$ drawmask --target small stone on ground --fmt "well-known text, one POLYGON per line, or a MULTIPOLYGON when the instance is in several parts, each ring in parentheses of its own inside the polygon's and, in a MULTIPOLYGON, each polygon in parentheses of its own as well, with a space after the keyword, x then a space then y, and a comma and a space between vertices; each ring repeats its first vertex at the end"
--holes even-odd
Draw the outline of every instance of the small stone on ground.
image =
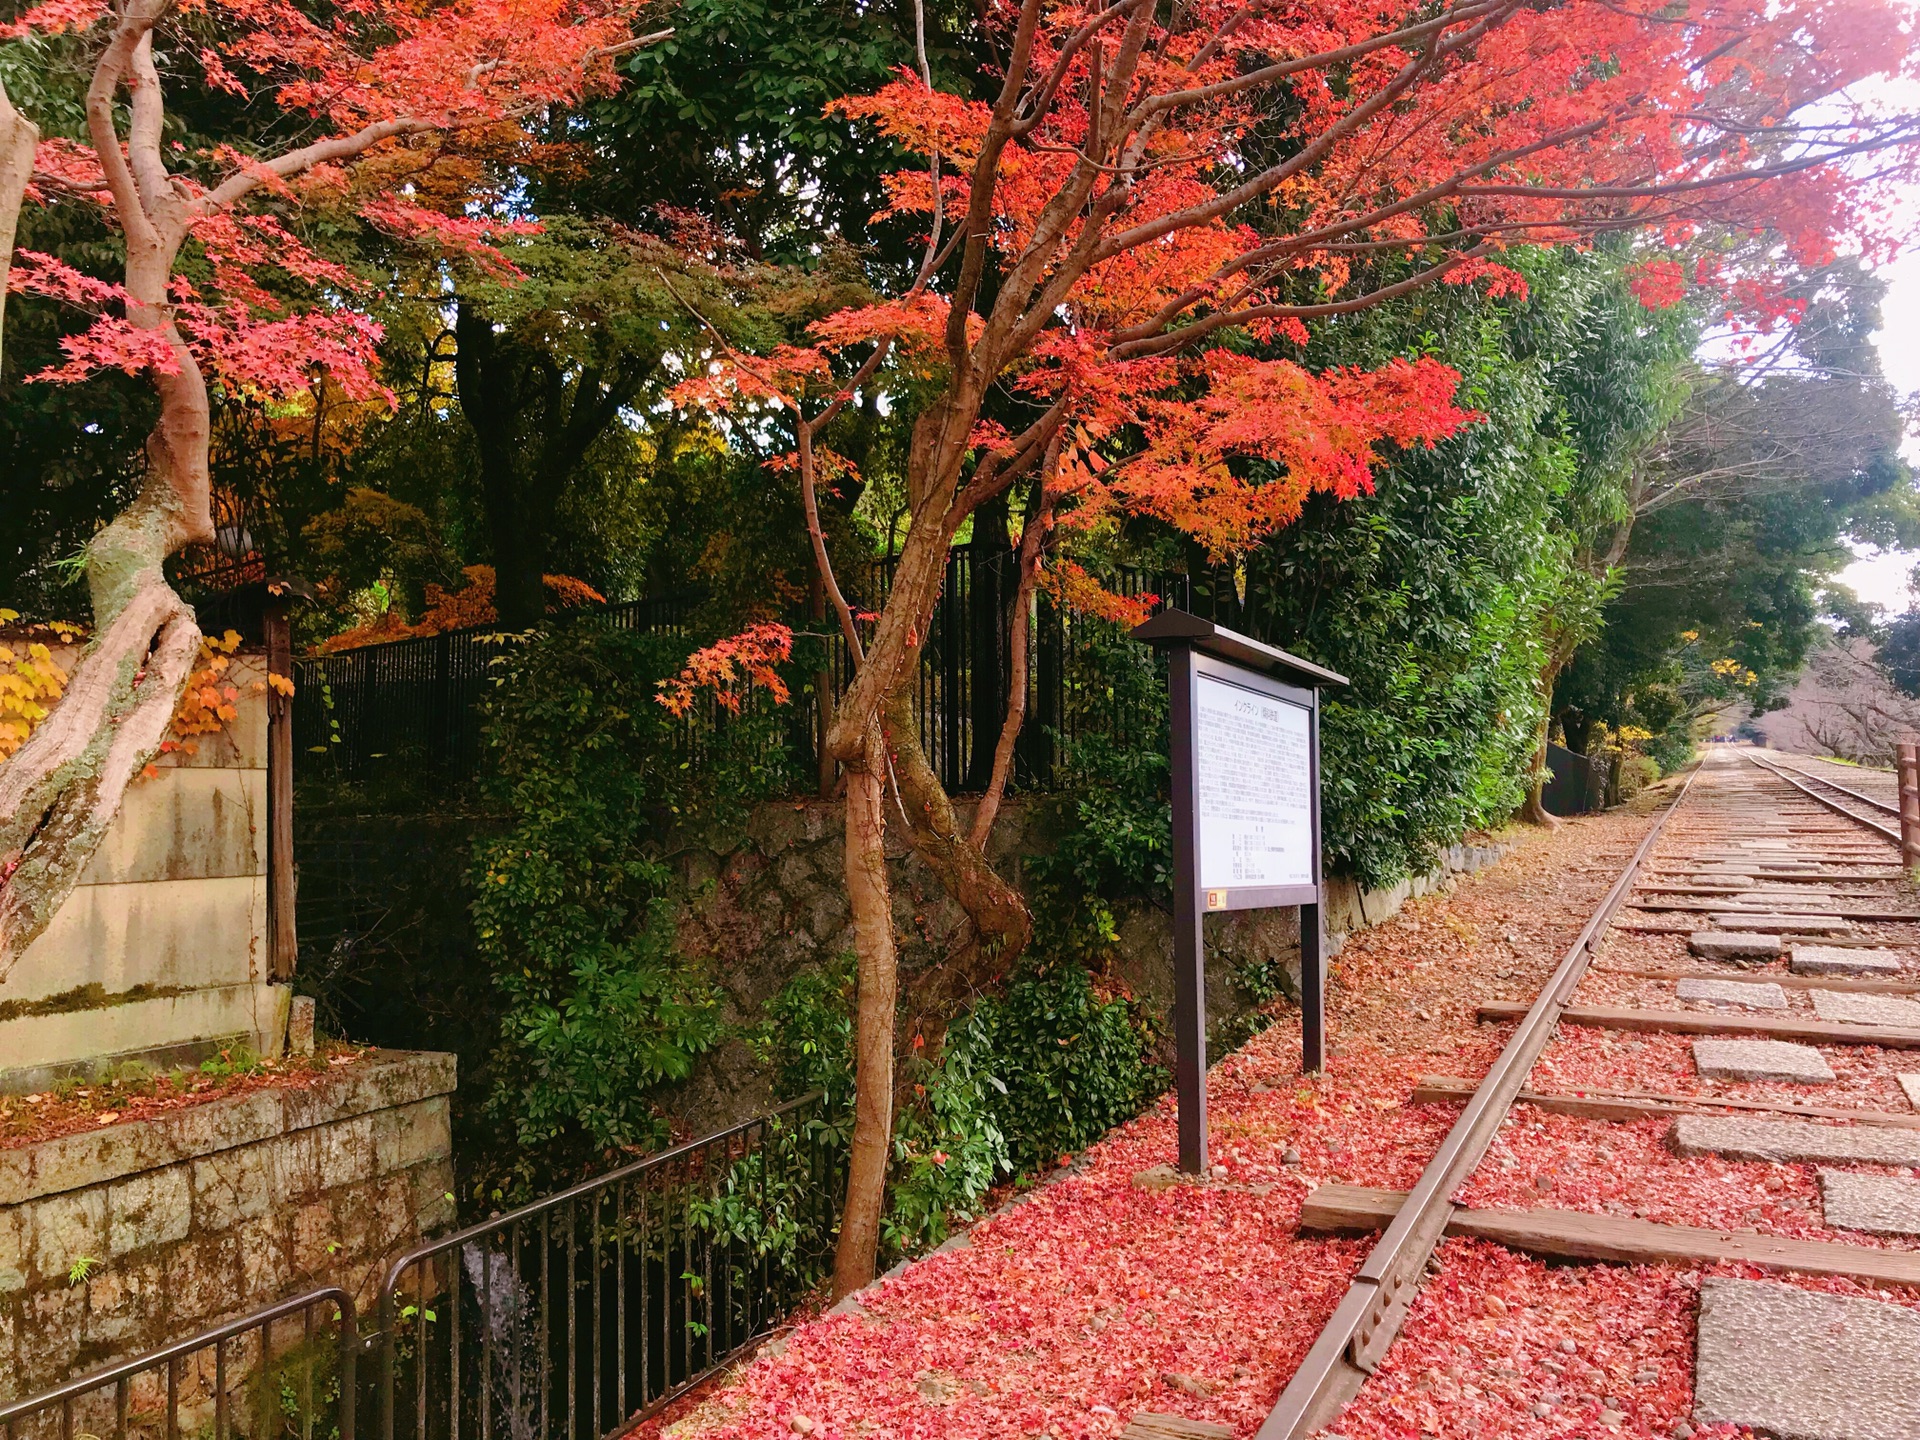
POLYGON ((1724 1423, 1749 1427, 1786 1440, 1920 1440, 1920 1370, 1912 1361, 1920 1351, 1920 1315, 1902 1306, 1852 1297, 1823 1294, 1785 1285, 1710 1276, 1701 1282, 1695 1385, 1695 1421, 1704 1424, 1724 1423))
POLYGON ((1897 975, 1903 971, 1902 958, 1898 952, 1860 947, 1795 945, 1791 949, 1791 970, 1797 974, 1820 975, 1897 975))
POLYGON ((1717 930, 1702 930, 1689 935, 1688 946, 1691 952, 1704 958, 1726 960, 1777 957, 1781 952, 1781 941, 1777 936, 1741 931, 1717 930))
POLYGON ((1817 990, 1810 992, 1814 1010, 1821 1019, 1835 1022, 1911 1028, 1920 1028, 1920 1001, 1893 996, 1817 990))
POLYGON ((1160 1163, 1132 1175, 1132 1184, 1137 1188, 1150 1191, 1170 1188, 1180 1183, 1181 1175, 1170 1165, 1160 1163))
POLYGON ((1788 1163, 1853 1163, 1895 1165, 1920 1165, 1920 1131, 1815 1124, 1796 1120, 1776 1121, 1722 1116, 1684 1115, 1677 1118, 1670 1134, 1674 1149, 1682 1156, 1716 1154, 1729 1158, 1788 1163))
POLYGON ((1773 1080, 1807 1083, 1830 1083, 1836 1077, 1819 1052, 1813 1047, 1775 1040, 1703 1039, 1694 1042, 1692 1047, 1697 1071, 1703 1079, 1740 1081, 1773 1080))
POLYGON ((1754 983, 1732 980, 1690 978, 1679 981, 1676 996, 1682 1001, 1760 1009, 1784 1010, 1788 1007, 1785 993, 1778 984, 1754 983))
POLYGON ((1828 1226, 1884 1235, 1920 1235, 1920 1180, 1841 1170, 1822 1169, 1818 1172, 1823 1194, 1824 1215, 1828 1226))

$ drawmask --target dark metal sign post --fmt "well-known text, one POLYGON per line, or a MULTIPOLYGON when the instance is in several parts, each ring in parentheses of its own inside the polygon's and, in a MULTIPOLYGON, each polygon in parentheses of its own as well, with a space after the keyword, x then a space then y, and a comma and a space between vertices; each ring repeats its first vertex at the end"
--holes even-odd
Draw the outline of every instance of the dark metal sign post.
POLYGON ((1203 922, 1206 913, 1285 906, 1300 907, 1303 1071, 1324 1067, 1324 954, 1319 777, 1319 687, 1349 683, 1343 676, 1183 611, 1167 610, 1134 630, 1133 637, 1167 649, 1171 721, 1176 1069, 1180 1170, 1196 1174, 1207 1170, 1206 1031, 1203 922))

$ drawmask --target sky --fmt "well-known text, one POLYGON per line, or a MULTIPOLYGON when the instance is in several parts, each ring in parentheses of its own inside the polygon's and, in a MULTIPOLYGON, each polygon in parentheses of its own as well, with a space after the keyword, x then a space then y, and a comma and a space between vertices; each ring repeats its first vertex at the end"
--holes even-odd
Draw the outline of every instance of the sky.
MULTIPOLYGON (((1882 305, 1883 327, 1875 336, 1884 372, 1896 391, 1904 395, 1920 391, 1920 252, 1909 251, 1893 264, 1878 271, 1891 284, 1882 305)), ((1920 554, 1896 551, 1876 555, 1866 552, 1839 576, 1861 599, 1883 605, 1890 615, 1905 610, 1916 598, 1908 589, 1908 573, 1920 558, 1920 554)), ((1920 441, 1910 436, 1907 447, 1908 458, 1920 464, 1920 441)))
MULTIPOLYGON (((1920 392, 1920 247, 1915 247, 1878 272, 1890 285, 1882 304, 1882 328, 1874 336, 1885 375, 1898 394, 1906 397, 1920 392)), ((1920 599, 1908 586, 1908 574, 1920 559, 1920 553, 1894 551, 1881 554, 1859 551, 1859 558, 1839 576, 1863 600, 1884 606, 1889 615, 1903 611, 1920 599)), ((1913 111, 1920 103, 1912 80, 1879 78, 1864 85, 1865 94, 1889 110, 1913 111)), ((1920 467, 1920 435, 1909 435, 1904 451, 1909 461, 1920 467)), ((1903 202, 1920 210, 1920 195, 1907 190, 1903 202)))

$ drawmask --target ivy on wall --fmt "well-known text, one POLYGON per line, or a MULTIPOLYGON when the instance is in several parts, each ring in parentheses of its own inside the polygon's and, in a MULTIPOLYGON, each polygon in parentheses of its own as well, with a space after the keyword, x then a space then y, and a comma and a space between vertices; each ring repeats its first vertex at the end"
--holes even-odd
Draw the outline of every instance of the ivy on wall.
POLYGON ((583 624, 531 638, 504 655, 486 708, 487 800, 509 819, 502 830, 475 838, 469 877, 477 949, 505 1003, 487 1110, 520 1152, 511 1165, 517 1185, 580 1171, 607 1153, 652 1148, 668 1138, 650 1095, 660 1083, 686 1077, 695 1058, 722 1038, 718 991, 676 950, 664 840, 677 825, 729 824, 762 796, 784 791, 790 781, 770 718, 750 710, 718 727, 701 765, 690 765, 671 745, 676 719, 654 700, 657 684, 685 664, 685 644, 583 624))

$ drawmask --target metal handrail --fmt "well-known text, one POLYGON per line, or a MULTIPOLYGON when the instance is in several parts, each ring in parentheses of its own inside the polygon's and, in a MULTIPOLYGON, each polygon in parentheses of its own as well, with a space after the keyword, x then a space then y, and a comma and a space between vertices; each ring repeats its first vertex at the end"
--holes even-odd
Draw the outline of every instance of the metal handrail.
MULTIPOLYGON (((339 1337, 340 1391, 339 1440, 354 1440, 355 1361, 360 1344, 354 1303, 350 1293, 338 1287, 325 1287, 276 1303, 149 1352, 96 1369, 39 1394, 0 1406, 0 1436, 13 1440, 21 1423, 56 1406, 61 1407, 63 1440, 73 1435, 73 1402, 113 1385, 120 1433, 125 1435, 129 1401, 129 1381, 142 1373, 166 1366, 170 1436, 178 1433, 179 1361, 211 1347, 216 1351, 216 1365, 224 1378, 224 1344, 259 1331, 262 1347, 261 1372, 272 1363, 272 1325, 298 1314, 307 1319, 307 1338, 311 1340, 313 1311, 328 1304, 336 1308, 339 1337)), ((224 1387, 214 1396, 218 1410, 217 1431, 227 1431, 224 1387)))
MULTIPOLYGON (((671 1331, 676 1321, 689 1330, 704 1299, 706 1320, 717 1323, 712 1297, 716 1256, 723 1267, 740 1262, 740 1233, 726 1230, 734 1250, 712 1244, 713 1204, 726 1193, 737 1166, 758 1155, 759 1194, 752 1213, 766 1224, 784 1200, 797 1196, 786 1217, 817 1212, 818 1224, 792 1230, 790 1235, 830 1235, 839 1197, 831 1148, 806 1124, 782 1127, 826 1098, 817 1089, 736 1125, 647 1156, 518 1208, 414 1247, 389 1265, 374 1308, 378 1329, 363 1333, 354 1299, 344 1288, 327 1286, 267 1306, 180 1340, 89 1372, 30 1397, 0 1405, 0 1440, 51 1440, 52 1426, 35 1427, 37 1417, 58 1415, 58 1440, 76 1440, 76 1413, 95 1394, 117 1414, 116 1437, 127 1437, 137 1378, 157 1371, 164 1377, 166 1436, 174 1440, 194 1427, 179 1420, 188 1398, 182 1376, 196 1357, 211 1351, 212 1440, 230 1440, 250 1430, 235 1426, 228 1394, 252 1376, 261 1376, 259 1440, 279 1433, 271 1412, 279 1396, 263 1379, 301 1345, 307 1372, 299 1440, 314 1440, 315 1315, 330 1307, 337 1319, 337 1440, 354 1440, 359 1400, 374 1399, 378 1434, 392 1436, 398 1343, 403 1324, 402 1290, 410 1276, 447 1286, 453 1294, 448 1337, 454 1347, 443 1390, 432 1397, 435 1415, 447 1420, 446 1440, 461 1440, 462 1387, 473 1404, 471 1371, 485 1359, 459 1356, 462 1278, 457 1266, 436 1282, 426 1266, 476 1245, 490 1287, 499 1255, 487 1242, 510 1231, 575 1244, 582 1212, 592 1216, 586 1244, 596 1260, 578 1286, 569 1260, 564 1308, 552 1338, 565 1346, 557 1355, 545 1349, 552 1292, 542 1258, 542 1292, 521 1302, 540 1306, 542 1382, 563 1368, 570 1398, 564 1431, 557 1434, 543 1412, 540 1440, 571 1440, 588 1412, 603 1435, 599 1365, 609 1340, 618 1335, 608 1387, 617 1428, 634 1422, 718 1369, 784 1317, 795 1287, 809 1283, 805 1264, 786 1273, 749 1239, 750 1288, 742 1292, 719 1276, 729 1304, 744 1307, 746 1326, 729 1310, 723 1341, 708 1333, 703 1356, 686 1347, 678 1363, 655 1354, 651 1372, 644 1339, 639 1346, 637 1371, 629 1378, 627 1272, 637 1259, 641 1275, 636 1329, 671 1331), (661 1238, 643 1223, 649 1204, 685 1249, 695 1233, 706 1233, 704 1289, 672 1288, 661 1267, 667 1251, 646 1248, 661 1238), (773 1144, 783 1133, 802 1137, 804 1185, 785 1196, 770 1192, 767 1180, 777 1154, 790 1166, 794 1156, 773 1144), (600 1307, 601 1255, 610 1247, 617 1270, 614 1322, 602 1331, 600 1307), (574 1345, 575 1296, 592 1285, 592 1350, 574 1345), (592 1365, 596 1388, 579 1412, 571 1402, 575 1373, 592 1365), (369 1397, 359 1396, 361 1351, 376 1350, 378 1362, 369 1397), (643 1218, 638 1253, 627 1225, 627 1197, 637 1198, 643 1218), (302 1338, 275 1346, 275 1330, 298 1316, 306 1321, 302 1338), (658 1282, 649 1311, 645 1267, 651 1261, 658 1282), (258 1336, 258 1355, 245 1346, 236 1358, 230 1348, 258 1336), (614 1196, 612 1227, 602 1225, 608 1195, 614 1196), (627 1414, 629 1394, 645 1402, 639 1414, 627 1414)), ((489 1407, 482 1392, 477 1440, 491 1440, 489 1407)), ((418 1440, 428 1440, 426 1396, 421 1395, 418 1440)), ((434 1302, 422 1289, 416 1312, 434 1302)))
POLYGON ((652 1169, 663 1168, 690 1154, 738 1136, 822 1099, 825 1092, 818 1089, 726 1129, 648 1156, 525 1205, 421 1245, 390 1263, 381 1292, 383 1296, 390 1294, 405 1271, 421 1261, 497 1231, 506 1226, 534 1218, 621 1181, 634 1179, 652 1169))
POLYGON ((394 1440, 402 1389, 410 1390, 408 1440, 493 1440, 493 1434, 576 1440, 618 1434, 686 1391, 766 1334, 818 1278, 805 1264, 776 1264, 775 1248, 792 1248, 794 1260, 830 1237, 838 1211, 837 1161, 810 1126, 781 1127, 825 1098, 818 1089, 737 1125, 676 1146, 414 1248, 389 1265, 378 1299, 378 1329, 367 1340, 378 1352, 378 1440, 394 1440), (717 1214, 736 1179, 759 1229, 733 1230, 717 1214), (772 1191, 776 1166, 783 1184, 799 1173, 804 1182, 786 1195, 772 1191), (797 1150, 781 1148, 781 1135, 799 1137, 797 1150), (785 1227, 777 1244, 769 1240, 777 1217, 785 1227))

